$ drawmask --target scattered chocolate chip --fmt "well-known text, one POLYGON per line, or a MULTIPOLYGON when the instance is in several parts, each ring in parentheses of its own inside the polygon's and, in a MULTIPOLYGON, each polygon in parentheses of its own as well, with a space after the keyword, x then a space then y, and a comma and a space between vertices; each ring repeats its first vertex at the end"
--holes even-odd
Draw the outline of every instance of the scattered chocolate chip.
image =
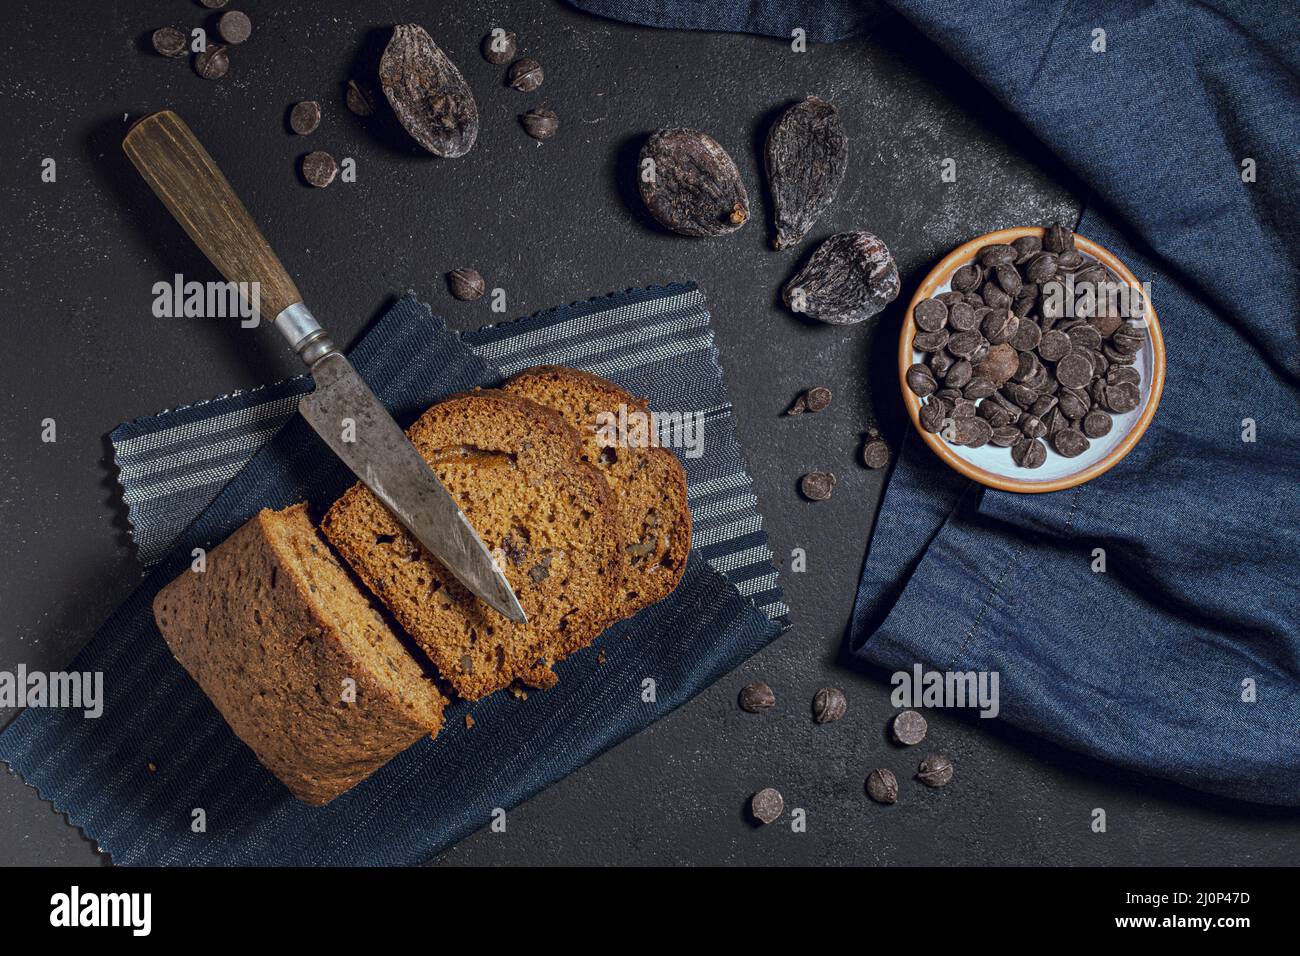
POLYGON ((939 754, 929 756, 921 762, 916 776, 927 786, 933 788, 939 788, 944 786, 952 780, 954 773, 954 767, 950 759, 946 755, 939 754))
POLYGON ((892 723, 892 737, 899 743, 910 746, 918 744, 925 738, 928 726, 924 717, 918 712, 914 710, 905 710, 896 715, 892 723))
POLYGON ((217 30, 222 39, 233 46, 247 41, 251 35, 252 25, 250 18, 241 11, 230 11, 221 15, 217 24, 217 30))
POLYGON ((196 55, 194 61, 194 68, 196 73, 206 80, 218 80, 225 76, 229 69, 229 61, 225 46, 219 45, 208 46, 205 51, 196 55))
POLYGON ((495 28, 482 40, 481 49, 484 59, 495 65, 502 65, 510 61, 515 57, 517 50, 517 37, 515 33, 499 28, 495 28))
POLYGON ((773 788, 766 788, 752 795, 750 803, 750 812, 753 818, 763 824, 770 824, 780 817, 784 808, 784 803, 781 794, 773 788))
POLYGON ((186 35, 179 30, 171 27, 164 27, 154 31, 151 38, 153 47, 158 54, 171 58, 181 57, 186 53, 187 45, 186 35))
POLYGON ((847 708, 847 700, 840 688, 828 687, 819 690, 814 697, 812 705, 813 716, 816 723, 823 724, 838 720, 845 715, 847 708))
POLYGON ((833 473, 825 472, 810 472, 802 477, 800 484, 800 490, 805 497, 812 501, 821 501, 830 499, 837 478, 833 473))
POLYGON ((805 394, 806 410, 814 413, 825 409, 831 404, 832 398, 831 390, 823 386, 817 386, 808 390, 805 394))
POLYGON ((321 108, 319 103, 315 101, 303 101, 296 104, 293 108, 290 115, 290 128, 299 135, 307 135, 313 132, 318 128, 321 118, 321 108))
POLYGON ((323 188, 331 184, 337 175, 338 167, 336 160, 330 153, 323 151, 314 151, 304 156, 302 162, 302 174, 305 180, 314 187, 323 188))
POLYGON ((534 59, 526 57, 517 60, 510 65, 507 75, 508 85, 515 90, 523 92, 532 92, 541 86, 544 80, 544 71, 540 64, 534 59))
POLYGON ((559 119, 555 112, 546 108, 534 108, 521 116, 522 125, 529 136, 542 141, 552 138, 559 129, 559 119))
POLYGON ((893 804, 897 801, 898 793, 898 786, 896 777, 890 770, 883 768, 876 768, 871 771, 866 780, 866 790, 871 799, 882 804, 893 804))
POLYGON ((741 690, 738 699, 741 709, 750 713, 757 713, 768 710, 775 706, 776 701, 774 693, 770 686, 760 680, 744 686, 741 690))
POLYGON ((890 449, 886 442, 879 438, 873 438, 865 443, 862 453, 862 460, 867 469, 878 470, 888 466, 890 459, 890 449))
POLYGON ((471 268, 459 268, 448 274, 448 284, 452 295, 456 298, 463 301, 471 301, 480 298, 485 292, 485 281, 478 271, 471 268))

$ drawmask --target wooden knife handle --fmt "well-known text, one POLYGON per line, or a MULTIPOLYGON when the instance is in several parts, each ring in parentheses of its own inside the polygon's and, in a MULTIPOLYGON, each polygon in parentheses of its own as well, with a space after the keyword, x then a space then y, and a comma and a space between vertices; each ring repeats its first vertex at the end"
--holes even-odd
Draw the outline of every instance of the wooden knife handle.
POLYGON ((273 321, 285 308, 302 300, 299 291, 215 162, 182 119, 172 111, 161 111, 142 118, 131 127, 123 142, 124 151, 160 199, 198 247, 229 282, 259 282, 261 315, 273 321))

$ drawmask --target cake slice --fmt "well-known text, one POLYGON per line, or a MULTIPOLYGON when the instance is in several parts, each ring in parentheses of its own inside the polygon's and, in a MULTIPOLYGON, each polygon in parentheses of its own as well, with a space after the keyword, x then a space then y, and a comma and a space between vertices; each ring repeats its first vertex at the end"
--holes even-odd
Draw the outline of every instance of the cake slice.
POLYGON ((498 390, 478 390, 450 398, 432 407, 408 429, 408 437, 445 485, 487 546, 493 550, 529 621, 524 626, 510 621, 467 591, 417 542, 366 487, 356 484, 327 511, 321 530, 356 573, 433 661, 442 677, 464 698, 477 699, 520 680, 540 687, 556 681, 550 664, 589 644, 621 611, 620 529, 612 495, 599 470, 581 460, 578 436, 555 411, 498 390))
POLYGON ((263 510, 207 555, 204 571, 187 570, 157 593, 153 605, 155 620, 174 656, 199 685, 235 733, 297 798, 312 805, 323 805, 372 774, 387 761, 426 735, 436 735, 442 725, 444 697, 322 541, 302 503, 280 511, 263 510))
POLYGON ((537 366, 518 374, 503 389, 556 409, 580 435, 583 459, 598 468, 612 489, 619 511, 623 570, 622 616, 628 616, 668 595, 682 578, 691 544, 691 518, 687 502, 686 474, 675 454, 653 444, 654 427, 639 427, 651 419, 647 404, 611 382, 589 373, 561 366, 537 366), (626 422, 626 428, 611 427, 626 422))

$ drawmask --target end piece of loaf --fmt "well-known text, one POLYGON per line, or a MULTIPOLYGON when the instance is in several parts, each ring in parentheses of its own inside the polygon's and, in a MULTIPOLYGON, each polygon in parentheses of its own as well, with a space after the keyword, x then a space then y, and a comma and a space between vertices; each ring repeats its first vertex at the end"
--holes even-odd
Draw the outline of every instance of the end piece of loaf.
POLYGON ((627 422, 634 415, 650 416, 647 404, 610 381, 583 371, 560 366, 539 366, 523 371, 503 386, 504 390, 556 409, 581 436, 583 459, 599 469, 613 491, 620 515, 624 577, 624 617, 667 597, 682 578, 690 550, 691 520, 687 502, 687 484, 684 470, 673 452, 645 442, 655 434, 653 428, 638 430, 634 417, 624 440, 611 441, 610 419, 627 422))
POLYGON ((321 529, 370 590, 381 599, 461 696, 475 700, 520 680, 542 687, 555 683, 550 664, 587 645, 621 613, 620 526, 608 485, 597 470, 580 459, 578 437, 556 412, 497 390, 479 390, 450 398, 432 407, 408 429, 408 436, 454 498, 487 546, 495 553, 528 618, 528 625, 514 624, 469 593, 405 529, 369 490, 358 483, 329 508, 321 529))
POLYGON ((358 783, 423 736, 436 735, 442 724, 445 699, 331 553, 301 503, 279 512, 264 510, 208 554, 204 572, 186 571, 160 591, 152 604, 156 622, 177 661, 190 673, 240 739, 297 798, 312 805, 323 805, 358 783))

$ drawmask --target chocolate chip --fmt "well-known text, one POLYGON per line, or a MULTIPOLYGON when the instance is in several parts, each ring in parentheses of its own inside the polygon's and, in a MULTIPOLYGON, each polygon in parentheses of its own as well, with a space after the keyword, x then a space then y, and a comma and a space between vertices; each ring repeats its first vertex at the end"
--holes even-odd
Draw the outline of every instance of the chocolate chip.
POLYGON ((923 332, 937 332, 945 326, 948 320, 948 308, 942 301, 932 298, 923 301, 917 305, 913 313, 915 323, 923 332))
POLYGON ((896 742, 910 746, 918 744, 925 738, 928 727, 926 720, 920 713, 914 710, 905 710, 896 715, 892 723, 891 733, 896 742))
POLYGON ((1058 453, 1068 458, 1076 457, 1088 449, 1090 443, 1087 437, 1081 432, 1073 428, 1066 428, 1052 436, 1053 446, 1058 453))
POLYGON ((812 706, 813 716, 816 723, 823 724, 838 720, 845 715, 847 708, 847 700, 840 688, 828 687, 818 691, 814 697, 812 706))
POLYGON ((862 453, 862 461, 867 468, 875 470, 881 469, 887 466, 890 460, 890 448, 881 438, 874 438, 865 443, 862 453))
POLYGON ((1040 467, 1046 461, 1046 447, 1041 440, 1025 437, 1012 446, 1012 457, 1016 464, 1031 469, 1040 467))
POLYGON ((323 188, 331 184, 337 175, 338 166, 333 156, 327 152, 321 151, 313 151, 302 158, 302 174, 305 180, 314 187, 323 188))
POLYGON ((1111 416, 1100 410, 1095 410, 1089 412, 1083 419, 1082 428, 1085 435, 1091 439, 1100 439, 1110 432, 1113 423, 1111 416))
POLYGON ((1093 377, 1093 366, 1091 361, 1083 351, 1072 351, 1057 362, 1056 377, 1062 386, 1070 388, 1082 388, 1087 386, 1093 377))
POLYGON ((954 777, 954 767, 952 762, 946 755, 938 754, 926 757, 919 765, 917 776, 926 786, 933 788, 940 788, 948 784, 954 777))
POLYGON ((820 501, 827 500, 831 497, 837 478, 833 473, 825 472, 810 472, 802 477, 800 484, 800 490, 805 497, 812 501, 820 501))
POLYGON ((939 432, 948 416, 948 411, 943 401, 932 397, 921 409, 919 415, 921 427, 926 431, 932 433, 939 432))
POLYGON ((170 27, 165 27, 154 31, 151 38, 152 46, 158 54, 171 58, 181 57, 186 53, 187 45, 186 36, 180 30, 170 27))
POLYGON ((247 41, 251 35, 252 27, 250 18, 241 11, 230 11, 221 15, 217 24, 218 34, 229 44, 236 45, 247 41))
POLYGON ((766 788, 756 793, 751 797, 750 806, 750 812, 753 818, 763 824, 770 824, 780 817, 783 812, 784 804, 781 794, 775 788, 766 788))
POLYGON ((830 405, 832 400, 832 393, 830 389, 823 386, 817 386, 808 390, 805 395, 806 410, 811 413, 822 411, 830 405))
POLYGON ((540 141, 550 140, 558 131, 559 125, 559 119, 556 113, 550 109, 538 107, 531 110, 521 116, 521 122, 528 135, 540 141))
POLYGON ((898 786, 896 777, 890 770, 883 768, 876 768, 871 771, 866 780, 866 790, 871 799, 882 804, 893 804, 897 801, 898 793, 898 786))
POLYGON ((319 103, 315 101, 304 101, 296 104, 293 108, 290 115, 290 128, 299 135, 308 135, 318 128, 321 118, 321 108, 319 103))
POLYGON ((770 686, 760 680, 744 686, 739 694, 739 706, 748 713, 759 713, 770 709, 775 706, 776 701, 774 693, 770 686))
POLYGON ((1047 252, 1059 254, 1074 249, 1074 237, 1072 231, 1058 221, 1050 226, 1046 231, 1043 241, 1043 247, 1047 252))
POLYGON ((510 61, 515 57, 517 50, 517 37, 515 33, 499 28, 495 28, 482 40, 481 49, 484 59, 495 65, 502 65, 510 61))
POLYGON ((522 58, 512 63, 508 71, 507 77, 508 83, 513 89, 523 92, 531 92, 541 86, 544 80, 544 73, 542 67, 534 58, 522 58))
POLYGON ((219 45, 208 46, 204 52, 197 54, 194 60, 194 71, 203 78, 209 80, 218 80, 225 76, 229 69, 229 61, 225 46, 219 45))
POLYGON ((470 301, 478 299, 484 294, 486 286, 483 278, 477 270, 470 268, 459 268, 448 274, 448 281, 449 289, 454 297, 463 301, 470 301))
POLYGON ((1006 265, 1013 264, 1018 257, 1018 252, 1009 244, 991 244, 982 248, 978 254, 978 262, 986 269, 993 269, 1000 265, 1006 265))

